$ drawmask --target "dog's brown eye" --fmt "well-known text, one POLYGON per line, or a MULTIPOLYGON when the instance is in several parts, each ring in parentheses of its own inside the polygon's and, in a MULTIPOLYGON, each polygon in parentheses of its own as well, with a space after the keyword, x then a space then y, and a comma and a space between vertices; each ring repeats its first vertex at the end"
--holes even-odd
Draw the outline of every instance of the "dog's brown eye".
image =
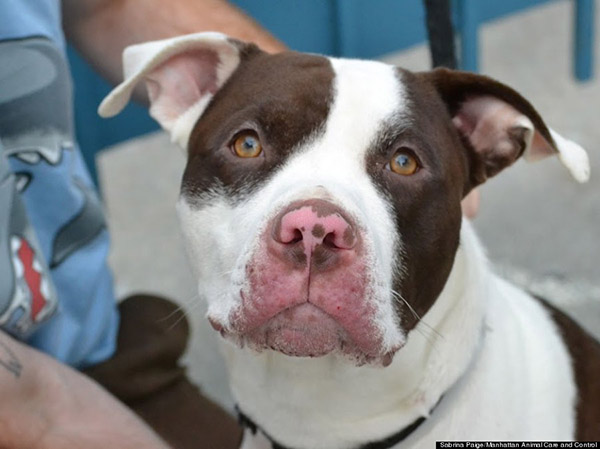
POLYGON ((401 175, 406 176, 412 175, 417 172, 419 168, 419 164, 416 158, 413 153, 409 150, 404 148, 400 148, 394 155, 391 160, 389 164, 389 168, 394 172, 401 175))
POLYGON ((235 154, 239 157, 244 158, 252 158, 256 157, 260 155, 262 151, 262 146, 260 142, 259 138, 256 132, 249 130, 242 132, 238 134, 233 143, 233 150, 235 154))

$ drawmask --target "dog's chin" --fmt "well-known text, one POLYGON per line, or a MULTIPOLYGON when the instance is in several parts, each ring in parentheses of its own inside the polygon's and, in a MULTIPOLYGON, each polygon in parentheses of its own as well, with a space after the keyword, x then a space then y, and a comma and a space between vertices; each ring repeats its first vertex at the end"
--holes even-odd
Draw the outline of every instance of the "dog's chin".
POLYGON ((346 332, 335 320, 318 308, 307 303, 284 310, 269 320, 264 324, 246 335, 246 340, 254 349, 270 349, 278 351, 289 356, 302 357, 320 357, 335 351, 343 350, 348 344, 349 339, 346 332))
POLYGON ((333 354, 341 355, 355 365, 369 364, 386 366, 390 364, 397 349, 392 351, 382 352, 376 343, 368 344, 365 348, 365 342, 361 342, 362 347, 353 340, 351 336, 339 322, 319 308, 309 303, 305 303, 283 310, 260 326, 241 335, 230 335, 224 334, 225 337, 230 337, 240 345, 248 347, 256 351, 273 350, 291 357, 300 357, 315 358, 333 354))

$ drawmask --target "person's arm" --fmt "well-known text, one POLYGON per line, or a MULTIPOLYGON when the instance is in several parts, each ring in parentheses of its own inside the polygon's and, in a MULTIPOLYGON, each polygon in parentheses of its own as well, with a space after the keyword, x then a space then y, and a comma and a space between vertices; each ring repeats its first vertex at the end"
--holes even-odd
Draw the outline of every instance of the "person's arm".
POLYGON ((63 0, 63 23, 67 37, 83 55, 100 73, 113 83, 120 81, 122 76, 121 53, 126 46, 137 43, 171 37, 178 35, 204 31, 218 31, 238 39, 255 43, 266 51, 277 52, 285 49, 284 45, 239 9, 224 0, 63 0))
POLYGON ((142 421, 95 383, 81 374, 41 353, 21 344, 0 330, 0 448, 23 449, 60 449, 75 448, 98 449, 110 448, 129 449, 165 449, 169 448, 142 421))

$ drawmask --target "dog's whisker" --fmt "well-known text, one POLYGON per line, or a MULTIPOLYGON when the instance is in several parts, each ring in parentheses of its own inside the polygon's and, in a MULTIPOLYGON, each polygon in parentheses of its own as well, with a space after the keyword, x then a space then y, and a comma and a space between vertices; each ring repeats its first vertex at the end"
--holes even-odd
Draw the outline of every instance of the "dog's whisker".
POLYGON ((198 293, 196 291, 196 293, 186 300, 181 303, 185 306, 186 306, 190 304, 193 304, 201 300, 201 299, 198 293))
POLYGON ((432 333, 428 333, 426 332, 427 328, 422 329, 417 327, 415 329, 430 345, 434 350, 439 351, 439 349, 438 344, 439 340, 436 335, 432 333))
POLYGON ((178 313, 185 314, 185 310, 183 306, 184 305, 178 305, 178 307, 167 315, 159 319, 158 321, 161 322, 168 320, 178 313))
POLYGON ((180 316, 169 326, 167 330, 170 331, 176 327, 181 321, 185 319, 187 315, 186 314, 184 310, 182 308, 181 312, 182 312, 180 316))
POLYGON ((421 323, 433 334, 442 339, 444 339, 444 336, 419 316, 419 315, 409 303, 406 299, 403 298, 401 294, 392 289, 391 292, 392 296, 402 303, 406 305, 410 311, 418 320, 421 323))
MULTIPOLYGON (((168 330, 171 330, 187 317, 191 315, 193 311, 202 306, 202 304, 198 295, 197 294, 195 298, 199 300, 192 303, 185 309, 182 307, 177 308, 181 313, 179 317, 169 326, 168 330)), ((174 311, 169 315, 173 315, 173 314, 178 311, 174 311)))
POLYGON ((422 319, 419 315, 414 309, 408 302, 408 301, 403 298, 402 295, 394 290, 391 290, 391 293, 396 300, 401 303, 405 304, 408 308, 411 313, 420 321, 422 321, 422 319))
MULTIPOLYGON (((186 308, 191 305, 192 307, 199 302, 200 298, 197 292, 189 298, 180 302, 182 304, 178 304, 177 308, 171 312, 167 315, 159 319, 159 322, 162 322, 168 320, 180 312, 183 317, 186 313, 186 308)), ((175 324, 182 319, 179 317, 175 324)))

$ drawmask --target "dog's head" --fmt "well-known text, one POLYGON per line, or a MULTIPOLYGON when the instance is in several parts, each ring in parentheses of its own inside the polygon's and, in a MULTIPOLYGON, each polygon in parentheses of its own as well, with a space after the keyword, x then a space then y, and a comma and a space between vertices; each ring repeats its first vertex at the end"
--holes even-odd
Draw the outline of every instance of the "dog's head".
POLYGON ((147 82, 152 114, 187 152, 188 160, 182 183, 179 211, 201 295, 208 301, 208 320, 223 335, 258 350, 271 349, 293 356, 321 356, 334 351, 345 353, 359 363, 389 363, 419 319, 430 309, 447 281, 459 243, 462 198, 473 188, 520 158, 536 159, 556 154, 578 180, 587 180, 589 168, 584 150, 550 130, 533 107, 514 90, 487 77, 448 70, 414 73, 377 62, 336 59, 290 52, 273 55, 216 33, 204 33, 130 47, 124 54, 126 80, 100 105, 102 115, 115 115, 127 102, 137 81, 147 82))

